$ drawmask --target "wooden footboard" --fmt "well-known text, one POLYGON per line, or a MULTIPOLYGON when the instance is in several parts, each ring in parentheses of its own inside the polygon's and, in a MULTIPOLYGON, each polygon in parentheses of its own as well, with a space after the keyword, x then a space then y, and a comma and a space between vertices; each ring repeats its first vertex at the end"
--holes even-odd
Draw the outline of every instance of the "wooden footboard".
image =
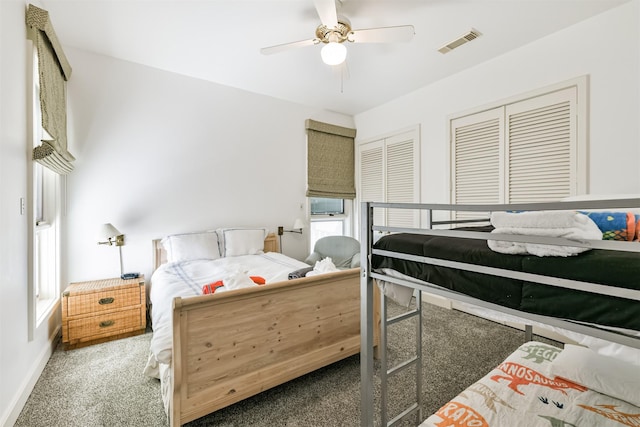
MULTIPOLYGON (((359 353, 360 345, 360 268, 235 291, 185 299, 175 298, 173 313, 173 362, 172 366, 173 388, 170 412, 171 426, 178 426, 349 356, 359 353)), ((381 321, 376 313, 376 326, 381 321)))

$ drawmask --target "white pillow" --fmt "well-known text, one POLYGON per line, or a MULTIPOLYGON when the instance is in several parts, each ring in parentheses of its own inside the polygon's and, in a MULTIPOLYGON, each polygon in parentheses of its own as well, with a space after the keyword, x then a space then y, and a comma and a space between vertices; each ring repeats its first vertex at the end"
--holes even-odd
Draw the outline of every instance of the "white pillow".
POLYGON ((221 254, 225 257, 247 255, 252 255, 262 253, 264 249, 264 241, 269 231, 265 228, 220 228, 215 231, 217 231, 221 250, 221 254))
POLYGON ((574 345, 566 344, 564 350, 554 359, 548 368, 551 374, 568 380, 598 392, 627 402, 636 406, 640 406, 640 366, 612 357, 601 355, 588 348, 574 345))
POLYGON ((217 259, 221 257, 218 241, 218 236, 216 232, 201 232, 199 233, 193 233, 170 235, 162 239, 161 242, 167 253, 167 262, 175 262, 198 259, 217 259))

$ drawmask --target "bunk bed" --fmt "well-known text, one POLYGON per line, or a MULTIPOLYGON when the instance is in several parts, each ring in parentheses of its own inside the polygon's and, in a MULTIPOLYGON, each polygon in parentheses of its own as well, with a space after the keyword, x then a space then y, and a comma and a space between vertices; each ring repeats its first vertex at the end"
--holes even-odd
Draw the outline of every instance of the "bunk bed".
POLYGON ((308 270, 308 265, 279 253, 276 235, 260 228, 229 228, 170 236, 153 241, 154 272, 151 278, 150 305, 153 333, 145 374, 160 379, 162 400, 171 426, 179 426, 332 363, 358 353, 360 349, 360 320, 359 267, 306 277, 290 274, 308 270))
MULTIPOLYGON (((363 202, 361 208, 361 265, 363 269, 361 280, 361 394, 361 426, 374 426, 375 413, 379 413, 379 425, 395 425, 413 415, 422 421, 421 388, 421 339, 416 339, 416 357, 389 369, 386 356, 387 325, 422 314, 421 291, 480 307, 491 312, 515 316, 528 322, 548 325, 602 342, 611 342, 633 352, 640 347, 640 246, 635 229, 621 240, 602 240, 605 231, 593 238, 594 219, 583 220, 597 212, 626 212, 632 222, 629 228, 635 228, 640 206, 640 199, 618 199, 569 202, 486 205, 410 204, 363 202), (539 233, 528 228, 494 226, 493 218, 535 218, 547 213, 553 216, 575 216, 591 229, 581 237, 575 237, 570 233, 539 233), (392 418, 387 412, 387 378, 409 367, 415 365, 416 381, 416 401, 392 418), (382 323, 379 349, 381 353, 379 410, 374 409, 373 325, 374 291, 379 287, 383 289, 381 312, 382 323), (425 228, 388 227, 374 224, 374 209, 419 209, 425 228), (386 318, 386 295, 398 295, 398 289, 404 289, 416 297, 416 308, 393 318, 386 318)), ((417 322, 417 336, 421 334, 421 322, 417 322)))

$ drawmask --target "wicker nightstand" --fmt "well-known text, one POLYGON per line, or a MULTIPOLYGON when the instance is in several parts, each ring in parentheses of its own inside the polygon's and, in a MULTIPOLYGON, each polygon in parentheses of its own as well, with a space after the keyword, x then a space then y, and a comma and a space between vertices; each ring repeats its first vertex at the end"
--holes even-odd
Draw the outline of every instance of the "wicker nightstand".
POLYGON ((135 279, 125 280, 118 278, 71 283, 62 294, 62 341, 66 350, 140 334, 144 332, 146 327, 146 301, 144 276, 135 279))

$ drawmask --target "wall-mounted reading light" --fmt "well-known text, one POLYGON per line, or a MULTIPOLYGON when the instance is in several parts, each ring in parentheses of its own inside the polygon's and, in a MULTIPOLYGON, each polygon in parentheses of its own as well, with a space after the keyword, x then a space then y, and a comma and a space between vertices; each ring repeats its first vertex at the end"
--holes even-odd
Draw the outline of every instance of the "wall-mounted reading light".
POLYGON ((305 224, 303 220, 299 218, 297 218, 294 223, 293 228, 290 230, 284 230, 283 226, 279 226, 278 229, 278 236, 282 236, 284 232, 286 232, 297 233, 302 234, 302 229, 305 228, 305 224))
POLYGON ((284 226, 279 226, 277 231, 280 241, 280 252, 282 252, 282 236, 285 232, 302 234, 303 233, 303 229, 306 226, 303 220, 299 218, 297 218, 294 223, 293 228, 290 230, 284 230, 284 226))

